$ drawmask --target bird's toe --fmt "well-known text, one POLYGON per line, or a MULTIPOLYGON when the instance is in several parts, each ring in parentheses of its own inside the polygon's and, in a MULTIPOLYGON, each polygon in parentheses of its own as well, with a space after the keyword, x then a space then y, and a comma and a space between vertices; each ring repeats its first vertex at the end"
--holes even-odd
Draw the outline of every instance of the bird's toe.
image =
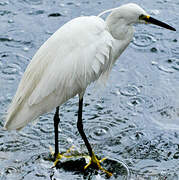
POLYGON ((83 168, 86 169, 90 166, 92 166, 99 169, 107 174, 109 177, 112 176, 112 173, 108 171, 101 166, 101 162, 102 162, 107 159, 106 157, 100 160, 98 160, 98 159, 94 153, 93 151, 92 156, 91 158, 90 156, 90 160, 89 163, 83 168))
POLYGON ((49 146, 51 154, 53 156, 54 160, 54 166, 56 166, 59 160, 65 158, 70 158, 74 157, 70 154, 72 150, 74 147, 73 145, 72 147, 70 147, 67 151, 63 153, 58 153, 56 156, 55 154, 51 146, 50 148, 49 146))

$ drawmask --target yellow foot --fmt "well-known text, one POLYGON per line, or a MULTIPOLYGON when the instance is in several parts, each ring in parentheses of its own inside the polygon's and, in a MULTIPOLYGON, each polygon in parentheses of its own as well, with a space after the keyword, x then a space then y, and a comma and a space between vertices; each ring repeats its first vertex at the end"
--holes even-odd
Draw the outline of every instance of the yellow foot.
POLYGON ((92 157, 90 158, 90 162, 83 168, 86 169, 91 165, 94 165, 98 167, 101 171, 105 172, 108 176, 112 176, 112 173, 103 168, 101 168, 103 167, 99 164, 108 158, 104 158, 100 160, 99 161, 94 153, 93 151, 92 153, 92 157))
MULTIPOLYGON (((56 165, 60 159, 65 158, 72 158, 73 156, 72 155, 68 155, 72 150, 74 147, 74 146, 70 147, 66 152, 62 153, 58 153, 58 154, 54 163, 54 166, 56 166, 56 165)), ((50 149, 50 153, 51 151, 52 156, 54 156, 54 152, 51 146, 49 147, 50 149)))

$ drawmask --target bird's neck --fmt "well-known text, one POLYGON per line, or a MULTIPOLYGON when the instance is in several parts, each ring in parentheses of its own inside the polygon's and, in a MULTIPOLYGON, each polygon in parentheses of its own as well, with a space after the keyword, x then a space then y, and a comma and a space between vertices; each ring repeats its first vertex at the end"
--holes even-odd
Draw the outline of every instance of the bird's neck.
POLYGON ((106 20, 107 25, 109 29, 109 31, 113 37, 114 38, 118 40, 124 40, 129 38, 134 35, 133 34, 134 30, 133 29, 133 25, 131 24, 127 24, 125 20, 122 18, 114 18, 114 17, 109 15, 106 20))

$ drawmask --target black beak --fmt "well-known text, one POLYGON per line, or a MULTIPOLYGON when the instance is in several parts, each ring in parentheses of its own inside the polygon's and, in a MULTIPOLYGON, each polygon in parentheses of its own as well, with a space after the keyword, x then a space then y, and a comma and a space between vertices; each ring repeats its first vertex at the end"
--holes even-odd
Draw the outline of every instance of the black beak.
POLYGON ((176 29, 167 24, 160 21, 156 19, 149 16, 146 16, 142 19, 144 20, 148 23, 154 24, 162 27, 173 31, 176 31, 176 29))

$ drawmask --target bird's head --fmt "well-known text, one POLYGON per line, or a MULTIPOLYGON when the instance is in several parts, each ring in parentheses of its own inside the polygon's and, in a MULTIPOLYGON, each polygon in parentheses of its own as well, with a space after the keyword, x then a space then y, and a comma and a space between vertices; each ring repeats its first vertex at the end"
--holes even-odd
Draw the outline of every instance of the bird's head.
POLYGON ((132 3, 127 4, 123 5, 118 8, 114 9, 115 10, 111 13, 117 14, 115 15, 119 17, 117 18, 123 18, 127 25, 128 24, 145 23, 149 24, 154 24, 170 30, 175 31, 176 31, 176 29, 172 27, 167 24, 153 18, 148 14, 142 8, 136 4, 132 3))
POLYGON ((108 23, 116 28, 117 28, 120 26, 121 29, 121 26, 132 25, 137 23, 141 23, 154 24, 170 30, 175 31, 176 31, 176 29, 167 24, 153 18, 147 13, 141 7, 136 4, 132 3, 130 3, 120 6, 120 7, 109 10, 103 12, 98 16, 100 16, 107 12, 111 12, 111 13, 107 18, 108 23))

